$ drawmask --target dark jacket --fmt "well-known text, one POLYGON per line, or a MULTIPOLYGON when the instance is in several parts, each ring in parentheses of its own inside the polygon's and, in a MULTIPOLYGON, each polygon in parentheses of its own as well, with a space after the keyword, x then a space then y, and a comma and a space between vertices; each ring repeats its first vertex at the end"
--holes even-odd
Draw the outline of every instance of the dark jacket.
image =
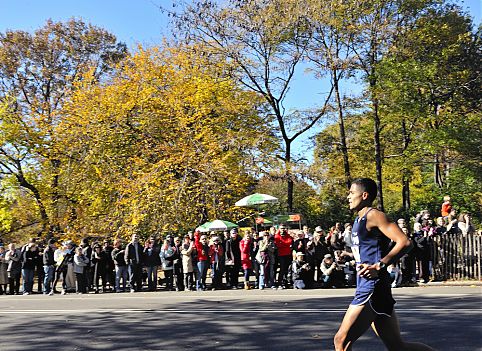
POLYGON ((238 235, 236 239, 230 238, 226 243, 226 251, 225 253, 226 259, 230 260, 234 260, 235 264, 237 265, 241 265, 241 255, 239 243, 240 243, 241 239, 238 235))
POLYGON ((103 250, 98 253, 94 250, 92 254, 91 261, 91 262, 94 267, 94 269, 97 274, 101 274, 105 272, 107 268, 107 261, 108 263, 107 257, 107 253, 103 250))
POLYGON ((125 259, 125 251, 124 249, 114 248, 111 255, 115 265, 120 266, 125 266, 127 265, 125 259))
POLYGON ((23 252, 22 259, 22 268, 25 269, 29 269, 34 270, 37 265, 38 265, 39 257, 40 259, 38 250, 32 251, 28 249, 23 252))
POLYGON ((145 247, 143 251, 144 259, 144 265, 148 267, 160 266, 161 262, 159 255, 160 253, 160 247, 157 245, 153 245, 153 247, 151 248, 145 247))
POLYGON ((128 265, 133 264, 139 264, 139 265, 143 263, 143 247, 139 244, 141 243, 133 243, 131 242, 127 244, 125 251, 125 257, 124 255, 125 260, 128 265), (139 261, 137 261, 135 245, 134 247, 135 244, 137 246, 138 256, 139 261))
POLYGON ((49 245, 45 250, 43 256, 43 265, 48 266, 53 266, 55 265, 54 254, 55 251, 49 245))

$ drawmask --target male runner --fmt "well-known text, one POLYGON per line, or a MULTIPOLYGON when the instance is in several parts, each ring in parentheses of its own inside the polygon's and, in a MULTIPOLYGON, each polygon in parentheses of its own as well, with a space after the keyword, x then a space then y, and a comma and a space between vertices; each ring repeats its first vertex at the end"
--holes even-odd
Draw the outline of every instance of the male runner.
POLYGON ((377 335, 381 338, 388 350, 434 350, 425 344, 404 342, 401 338, 398 321, 393 307, 395 303, 392 297, 389 276, 386 270, 387 266, 395 262, 413 247, 411 242, 402 232, 396 224, 390 222, 384 213, 370 207, 377 194, 376 182, 368 178, 363 178, 353 181, 348 195, 349 207, 358 213, 358 217, 354 223, 352 231, 352 249, 357 265, 357 287, 354 299, 347 310, 340 327, 334 338, 334 342, 336 351, 350 351, 353 344, 371 325, 377 335), (390 239, 396 244, 392 249, 388 250, 390 239))

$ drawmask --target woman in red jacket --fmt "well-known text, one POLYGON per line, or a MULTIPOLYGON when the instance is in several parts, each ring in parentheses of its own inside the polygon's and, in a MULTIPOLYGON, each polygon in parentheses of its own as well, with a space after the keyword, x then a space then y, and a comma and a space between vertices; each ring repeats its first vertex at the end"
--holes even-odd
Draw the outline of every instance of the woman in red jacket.
POLYGON ((252 242, 248 232, 240 242, 241 261, 244 272, 245 285, 245 289, 248 290, 250 289, 249 280, 250 272, 252 268, 251 249, 252 242))
POLYGON ((285 289, 288 284, 288 269, 292 262, 292 248, 293 240, 291 236, 289 235, 287 227, 281 224, 280 227, 274 238, 278 253, 278 260, 280 269, 278 277, 278 289, 285 289))

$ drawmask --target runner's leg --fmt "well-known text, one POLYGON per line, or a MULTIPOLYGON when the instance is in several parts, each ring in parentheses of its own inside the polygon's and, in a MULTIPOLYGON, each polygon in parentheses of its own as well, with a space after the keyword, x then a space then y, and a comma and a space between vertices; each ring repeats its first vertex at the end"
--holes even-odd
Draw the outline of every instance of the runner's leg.
POLYGON ((347 351, 351 350, 352 344, 369 328, 371 324, 376 318, 376 315, 367 302, 365 305, 350 305, 347 310, 339 329, 334 338, 335 351, 347 351))
POLYGON ((400 329, 398 319, 394 310, 391 317, 380 315, 378 315, 372 325, 373 329, 383 342, 389 351, 433 351, 434 349, 424 344, 420 343, 404 342, 401 337, 400 333, 400 329))

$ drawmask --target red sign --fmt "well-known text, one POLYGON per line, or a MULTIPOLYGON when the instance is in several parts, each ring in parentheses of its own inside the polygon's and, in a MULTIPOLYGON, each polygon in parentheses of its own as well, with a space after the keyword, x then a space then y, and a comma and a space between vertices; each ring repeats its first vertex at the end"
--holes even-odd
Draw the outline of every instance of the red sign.
POLYGON ((264 222, 264 218, 262 217, 257 217, 256 220, 256 224, 263 224, 264 222))

